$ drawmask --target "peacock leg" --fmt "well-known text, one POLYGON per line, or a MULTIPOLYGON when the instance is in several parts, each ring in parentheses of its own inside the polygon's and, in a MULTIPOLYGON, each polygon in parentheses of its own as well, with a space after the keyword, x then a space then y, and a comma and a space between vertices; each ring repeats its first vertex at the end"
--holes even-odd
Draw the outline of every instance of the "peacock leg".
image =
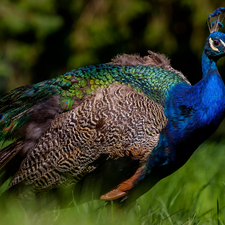
POLYGON ((139 181, 145 176, 146 172, 146 167, 144 166, 140 167, 139 167, 133 176, 123 182, 118 185, 118 187, 108 192, 100 197, 101 200, 115 200, 122 197, 126 196, 128 191, 132 189, 136 184, 139 181))

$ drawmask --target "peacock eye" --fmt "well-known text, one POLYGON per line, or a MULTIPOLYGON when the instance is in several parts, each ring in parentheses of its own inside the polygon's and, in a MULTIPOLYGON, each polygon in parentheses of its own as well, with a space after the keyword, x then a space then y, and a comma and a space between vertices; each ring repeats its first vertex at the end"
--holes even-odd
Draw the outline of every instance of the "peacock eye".
POLYGON ((213 43, 214 47, 219 47, 220 45, 220 41, 218 40, 214 40, 213 43))

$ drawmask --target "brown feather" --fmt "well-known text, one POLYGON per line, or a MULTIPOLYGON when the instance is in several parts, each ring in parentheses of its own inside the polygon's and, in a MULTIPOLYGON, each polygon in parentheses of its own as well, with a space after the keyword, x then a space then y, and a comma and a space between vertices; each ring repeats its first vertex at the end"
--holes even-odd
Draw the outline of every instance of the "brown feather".
POLYGON ((100 157, 105 155, 109 159, 115 160, 119 158, 130 157, 138 161, 140 167, 145 163, 152 150, 158 143, 160 131, 166 127, 167 120, 164 114, 164 107, 147 98, 142 94, 138 93, 129 86, 119 84, 115 84, 105 88, 101 88, 91 95, 79 106, 68 112, 60 114, 52 121, 50 129, 42 136, 36 146, 28 152, 27 156, 23 161, 19 170, 10 183, 9 189, 16 185, 31 185, 36 193, 44 192, 50 189, 63 186, 69 186, 78 182, 87 174, 95 170, 103 161, 99 162, 100 157))
POLYGON ((110 64, 122 66, 133 66, 142 65, 152 67, 160 67, 167 70, 175 73, 182 77, 189 85, 190 83, 187 79, 181 72, 174 69, 172 67, 170 64, 170 61, 165 55, 153 52, 149 50, 148 53, 150 54, 147 56, 141 57, 140 55, 136 54, 131 55, 127 54, 118 55, 114 58, 113 58, 111 62, 107 63, 110 64))

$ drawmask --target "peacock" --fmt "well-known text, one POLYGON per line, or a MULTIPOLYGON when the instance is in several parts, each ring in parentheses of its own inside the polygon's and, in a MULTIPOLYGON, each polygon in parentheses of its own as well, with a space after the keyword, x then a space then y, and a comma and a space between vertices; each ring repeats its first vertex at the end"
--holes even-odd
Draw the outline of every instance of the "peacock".
POLYGON ((10 179, 7 189, 3 196, 25 203, 47 197, 60 198, 59 190, 70 190, 79 202, 97 199, 119 202, 124 205, 131 203, 150 189, 161 179, 171 174, 185 164, 199 145, 207 139, 218 127, 225 115, 225 87, 216 65, 217 60, 225 55, 225 34, 219 31, 225 8, 220 7, 206 19, 209 25, 210 34, 206 41, 202 56, 202 67, 203 77, 199 82, 192 86, 184 75, 171 67, 170 62, 166 56, 150 51, 148 56, 130 55, 124 54, 116 56, 111 62, 105 64, 93 65, 75 69, 60 76, 37 84, 20 87, 7 93, 0 97, 0 141, 13 140, 11 144, 0 151, 0 185, 10 179))

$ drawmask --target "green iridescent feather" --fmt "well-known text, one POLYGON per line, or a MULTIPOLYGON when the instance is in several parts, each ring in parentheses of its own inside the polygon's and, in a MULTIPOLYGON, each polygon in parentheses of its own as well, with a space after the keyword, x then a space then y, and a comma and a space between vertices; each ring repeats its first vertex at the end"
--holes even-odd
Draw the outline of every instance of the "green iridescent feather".
POLYGON ((115 82, 123 83, 129 85, 131 85, 134 89, 142 91, 148 98, 153 100, 161 104, 165 101, 167 93, 171 86, 180 83, 187 83, 182 77, 175 73, 164 69, 159 67, 151 67, 139 65, 134 67, 128 66, 120 66, 101 64, 96 66, 90 66, 70 71, 64 75, 60 76, 56 79, 56 82, 60 80, 58 84, 61 88, 67 88, 68 92, 62 94, 63 97, 66 93, 68 97, 71 93, 71 97, 75 96, 81 99, 85 94, 89 94, 94 91, 100 87, 105 87, 115 82))

